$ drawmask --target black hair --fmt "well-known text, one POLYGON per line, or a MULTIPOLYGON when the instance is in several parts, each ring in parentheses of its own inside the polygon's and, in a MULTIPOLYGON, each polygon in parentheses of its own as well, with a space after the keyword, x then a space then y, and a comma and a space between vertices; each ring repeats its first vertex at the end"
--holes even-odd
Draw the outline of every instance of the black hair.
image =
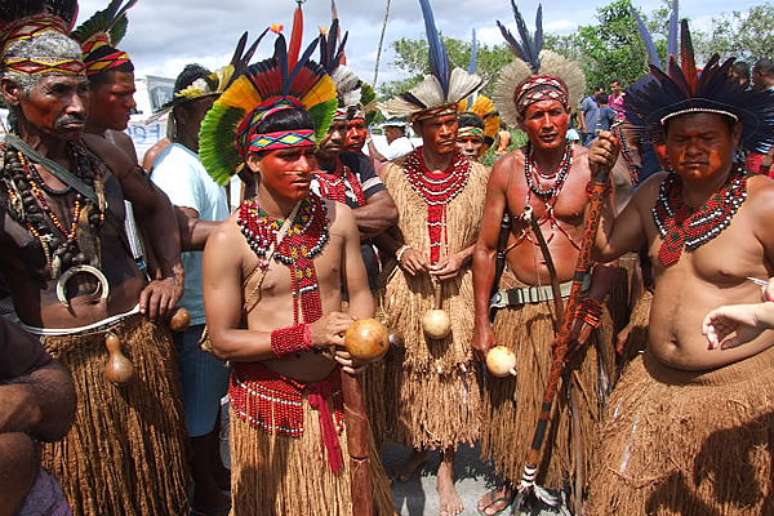
POLYGON ((599 105, 606 105, 610 102, 606 93, 603 92, 598 94, 594 97, 595 102, 599 105))
POLYGON ((768 58, 761 58, 755 63, 754 68, 757 72, 763 75, 774 75, 774 61, 768 58))
POLYGON ((176 78, 174 86, 174 94, 176 94, 191 86, 194 82, 200 79, 204 79, 207 80, 211 74, 209 70, 196 63, 186 65, 181 73, 176 78))
MULTIPOLYGON (((728 128, 730 134, 733 134, 734 129, 738 122, 730 116, 719 114, 715 114, 715 116, 720 117, 724 121, 728 128)), ((665 137, 668 133, 669 125, 678 117, 670 118, 664 122, 664 127, 663 127, 665 137)), ((697 112, 695 114, 699 114, 702 112, 697 112)), ((707 114, 713 114, 712 112, 707 114)))
POLYGON ((493 137, 489 136, 485 136, 484 138, 484 142, 486 146, 490 147, 494 145, 495 140, 493 137))
POLYGON ((270 133, 280 131, 307 130, 314 130, 314 122, 311 116, 305 109, 296 108, 282 110, 275 113, 262 120, 256 128, 256 133, 270 133))
POLYGON ((748 79, 749 81, 750 75, 750 66, 747 62, 743 61, 736 61, 732 66, 732 70, 737 74, 748 79))
POLYGON ((475 127, 484 130, 484 123, 480 117, 476 114, 471 112, 465 112, 460 114, 459 119, 459 127, 475 127))
MULTIPOLYGON (((117 67, 106 70, 89 77, 90 87, 95 88, 105 84, 112 83, 114 79, 114 72, 132 73, 136 70, 131 60, 117 67)), ((87 56, 88 61, 92 61, 103 58, 109 55, 120 51, 110 46, 104 46, 97 49, 87 56)))

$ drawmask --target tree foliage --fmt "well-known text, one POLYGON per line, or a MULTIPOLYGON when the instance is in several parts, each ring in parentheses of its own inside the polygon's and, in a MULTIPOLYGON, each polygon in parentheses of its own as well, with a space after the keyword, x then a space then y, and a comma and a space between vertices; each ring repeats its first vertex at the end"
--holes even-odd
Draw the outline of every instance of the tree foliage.
POLYGON ((733 57, 748 61, 754 61, 762 57, 774 58, 774 4, 767 2, 761 5, 755 6, 746 12, 734 11, 729 15, 713 18, 711 28, 708 33, 700 33, 696 47, 700 57, 705 60, 715 53, 719 54, 724 58, 733 57))

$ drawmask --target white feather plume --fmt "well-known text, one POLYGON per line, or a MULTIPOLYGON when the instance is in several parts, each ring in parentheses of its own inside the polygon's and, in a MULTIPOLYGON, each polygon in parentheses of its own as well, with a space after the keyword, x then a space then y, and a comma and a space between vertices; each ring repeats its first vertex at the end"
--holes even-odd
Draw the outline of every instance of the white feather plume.
POLYGON ((347 66, 341 65, 333 72, 332 77, 337 87, 338 94, 340 101, 340 106, 346 108, 359 106, 362 98, 362 91, 361 86, 362 82, 356 74, 347 66))
POLYGON ((455 68, 451 74, 449 92, 448 96, 444 96, 443 90, 437 79, 431 75, 426 76, 421 83, 409 90, 410 94, 423 104, 419 105, 407 101, 400 97, 394 98, 382 104, 381 109, 389 117, 410 117, 424 111, 459 102, 479 90, 484 84, 484 80, 477 75, 471 74, 460 68, 455 68))

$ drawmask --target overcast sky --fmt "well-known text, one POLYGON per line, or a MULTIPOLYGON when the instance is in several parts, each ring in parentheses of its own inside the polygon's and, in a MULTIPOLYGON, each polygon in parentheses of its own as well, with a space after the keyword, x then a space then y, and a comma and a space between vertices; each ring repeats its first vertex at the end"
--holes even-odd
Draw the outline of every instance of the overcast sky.
MULTIPOLYGON (((137 69, 137 76, 156 75, 174 78, 186 63, 198 62, 210 68, 216 68, 226 63, 241 33, 247 29, 255 37, 271 23, 283 23, 289 34, 295 0, 141 0, 129 13, 129 32, 121 45, 122 49, 130 53, 137 69)), ((498 19, 514 26, 509 0, 431 0, 440 30, 447 36, 469 39, 473 28, 477 29, 480 41, 486 44, 498 44, 502 41, 495 23, 498 19)), ((347 53, 350 64, 363 79, 370 82, 373 78, 377 47, 386 4, 386 0, 336 0, 343 29, 350 31, 347 53)), ((402 37, 424 38, 424 28, 418 0, 393 0, 385 41, 385 48, 379 81, 402 78, 402 74, 393 67, 393 56, 389 49, 391 42, 402 37)), ((597 7, 607 4, 609 0, 543 0, 545 31, 563 34, 572 32, 576 27, 593 21, 597 7)), ((727 14, 731 9, 744 10, 764 0, 681 0, 681 16, 690 18, 699 27, 706 26, 711 18, 727 14)), ((330 23, 330 0, 308 0, 305 5, 305 42, 319 34, 319 27, 330 23)), ((82 20, 107 4, 107 0, 80 0, 82 20)), ((533 20, 539 0, 522 0, 517 3, 529 20, 533 20)), ((663 0, 635 0, 635 4, 648 13, 661 5, 663 0)), ((271 39, 268 35, 257 52, 260 57, 267 57, 272 48, 271 39)))

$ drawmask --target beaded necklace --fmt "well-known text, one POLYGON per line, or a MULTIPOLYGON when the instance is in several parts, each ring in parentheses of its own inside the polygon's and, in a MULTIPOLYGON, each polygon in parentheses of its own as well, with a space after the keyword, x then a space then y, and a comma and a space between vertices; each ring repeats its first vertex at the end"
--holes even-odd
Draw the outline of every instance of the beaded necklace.
POLYGON ((684 249, 691 251, 695 250, 716 238, 729 226, 733 218, 747 197, 746 186, 748 175, 743 165, 737 165, 730 175, 725 185, 699 208, 694 209, 685 204, 683 197, 683 183, 679 176, 673 172, 662 182, 656 204, 652 211, 654 222, 663 241, 658 254, 659 260, 664 267, 670 267, 679 261, 684 249))
POLYGON ((365 206, 366 201, 362 186, 358 178, 352 169, 337 159, 337 167, 335 172, 331 173, 319 170, 316 174, 320 188, 320 193, 321 197, 345 204, 347 204, 348 196, 348 192, 353 196, 357 206, 360 207, 365 206))
POLYGON ((568 142, 562 159, 556 171, 551 174, 547 174, 540 170, 534 160, 532 143, 528 143, 524 161, 524 171, 527 183, 530 189, 535 195, 544 200, 548 200, 557 197, 563 186, 568 176, 573 164, 573 154, 571 144, 568 142), (544 179, 555 179, 551 187, 544 189, 535 181, 535 174, 544 179))
POLYGON ((79 233, 86 231, 95 236, 104 223, 107 209, 104 199, 102 183, 104 177, 99 168, 87 152, 80 145, 72 144, 68 147, 76 175, 87 185, 96 189, 101 200, 97 205, 76 192, 73 200, 69 227, 51 207, 46 195, 63 196, 71 191, 70 187, 60 190, 48 187, 36 169, 21 152, 8 145, 3 148, 2 181, 9 199, 9 213, 20 224, 40 243, 45 258, 50 279, 55 279, 71 267, 84 264, 99 265, 100 256, 86 256, 80 246, 78 241, 79 233))
MULTIPOLYGON (((322 305, 314 258, 321 254, 329 239, 327 209, 323 201, 318 197, 311 194, 302 205, 285 238, 277 245, 277 237, 284 220, 271 217, 260 207, 257 199, 245 201, 241 204, 238 220, 241 230, 253 252, 261 259, 265 259, 272 244, 277 246, 273 258, 290 269, 293 298, 294 324, 300 324, 302 314, 304 323, 313 323, 322 317, 322 305)), ((268 268, 268 263, 261 265, 268 268)))
POLYGON ((448 245, 447 214, 447 207, 465 188, 469 180, 471 167, 470 161, 459 153, 455 154, 450 165, 446 170, 439 172, 430 171, 427 167, 420 147, 407 156, 404 162, 404 167, 407 179, 412 188, 422 199, 427 205, 427 223, 431 249, 431 262, 436 263, 440 260, 442 247, 448 245))

